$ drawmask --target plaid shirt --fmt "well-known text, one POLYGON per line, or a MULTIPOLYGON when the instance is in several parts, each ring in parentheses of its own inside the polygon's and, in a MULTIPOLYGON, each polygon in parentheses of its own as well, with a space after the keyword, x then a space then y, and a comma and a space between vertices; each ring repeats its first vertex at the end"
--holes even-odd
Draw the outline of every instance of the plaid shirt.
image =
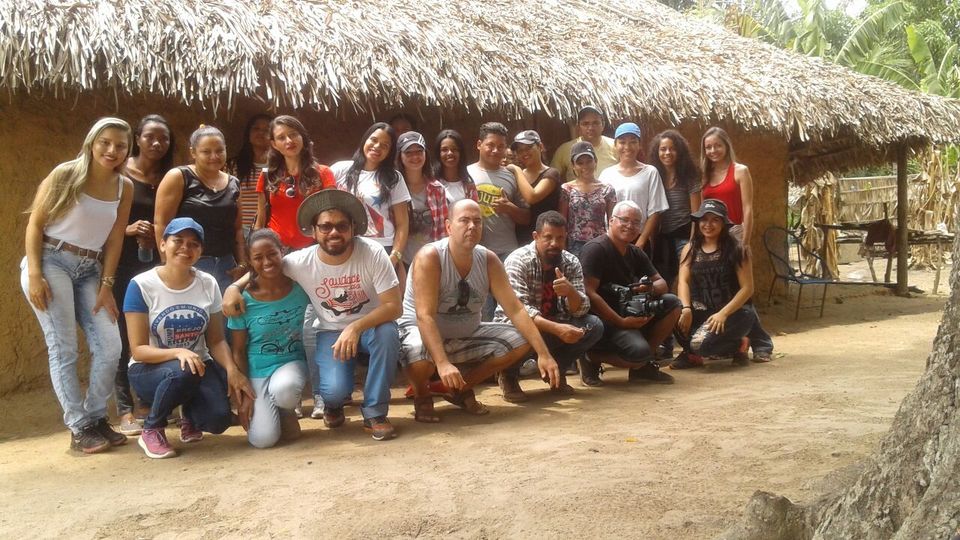
POLYGON ((447 197, 447 191, 439 181, 435 180, 431 180, 425 185, 427 206, 430 210, 433 223, 433 228, 431 234, 432 241, 436 241, 446 237, 445 220, 449 217, 449 213, 447 197))
MULTIPOLYGON (((544 316, 540 313, 543 297, 543 285, 542 264, 537 253, 535 243, 531 243, 517 249, 508 256, 504 263, 508 279, 518 298, 532 318, 537 315, 544 316)), ((564 250, 562 254, 561 271, 581 297, 580 309, 570 314, 566 298, 558 295, 557 312, 550 320, 561 322, 586 315, 591 307, 585 292, 583 273, 581 263, 573 254, 564 250)), ((507 317, 499 305, 495 317, 495 321, 506 321, 507 317)))

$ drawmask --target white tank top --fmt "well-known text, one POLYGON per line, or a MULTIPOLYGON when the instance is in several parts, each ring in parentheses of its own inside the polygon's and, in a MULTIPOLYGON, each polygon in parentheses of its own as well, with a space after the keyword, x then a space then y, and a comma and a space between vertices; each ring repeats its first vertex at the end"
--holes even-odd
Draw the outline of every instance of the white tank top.
POLYGON ((80 193, 76 204, 58 221, 47 224, 44 230, 46 236, 83 248, 98 251, 102 249, 116 220, 117 212, 122 194, 123 178, 118 176, 118 190, 117 199, 113 201, 105 201, 94 198, 84 193, 80 193))

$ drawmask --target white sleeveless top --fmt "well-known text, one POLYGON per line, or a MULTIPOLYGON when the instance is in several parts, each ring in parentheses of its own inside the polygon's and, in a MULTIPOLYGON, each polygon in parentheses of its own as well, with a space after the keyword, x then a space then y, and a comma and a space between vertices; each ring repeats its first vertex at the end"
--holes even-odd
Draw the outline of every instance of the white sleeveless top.
POLYGON ((113 201, 105 201, 97 199, 81 192, 75 205, 61 218, 55 222, 47 224, 44 230, 44 234, 54 239, 63 241, 82 248, 98 251, 102 250, 116 219, 123 188, 123 178, 118 176, 118 186, 117 199, 113 201))

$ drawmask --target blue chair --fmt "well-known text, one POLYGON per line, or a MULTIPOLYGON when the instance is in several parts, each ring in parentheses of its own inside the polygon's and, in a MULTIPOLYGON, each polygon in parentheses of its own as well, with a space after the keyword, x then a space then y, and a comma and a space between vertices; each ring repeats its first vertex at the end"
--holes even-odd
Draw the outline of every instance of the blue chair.
POLYGON ((831 284, 835 284, 839 281, 806 273, 792 265, 794 251, 797 261, 804 261, 806 256, 815 258, 822 273, 825 266, 823 260, 819 255, 805 248, 796 234, 782 227, 773 226, 766 229, 763 239, 765 248, 774 271, 774 276, 768 294, 768 304, 778 280, 783 280, 786 288, 785 294, 789 296, 789 283, 795 283, 799 286, 799 290, 796 303, 795 320, 798 320, 803 287, 807 285, 823 285, 820 307, 820 317, 823 316, 827 287, 831 284))

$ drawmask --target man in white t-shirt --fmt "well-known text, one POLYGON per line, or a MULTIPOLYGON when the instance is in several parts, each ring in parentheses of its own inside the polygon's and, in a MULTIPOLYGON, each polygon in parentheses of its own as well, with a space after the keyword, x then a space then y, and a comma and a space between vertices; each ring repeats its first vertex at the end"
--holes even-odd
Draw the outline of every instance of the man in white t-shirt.
MULTIPOLYGON (((367 230, 367 215, 363 205, 357 198, 347 192, 329 189, 315 193, 306 198, 299 208, 297 218, 302 234, 313 236, 318 244, 288 254, 283 260, 284 273, 300 284, 307 293, 317 313, 317 344, 314 358, 320 375, 320 391, 324 404, 324 424, 331 428, 340 427, 345 421, 343 406, 353 389, 357 353, 367 353, 370 359, 364 389, 364 401, 361 409, 365 427, 377 441, 395 437, 394 429, 387 418, 391 385, 395 379, 400 345, 396 320, 402 312, 398 277, 382 245, 354 233, 367 230)), ((228 290, 224 298, 227 316, 235 309, 243 310, 241 297, 236 290, 228 290)), ((245 287, 245 279, 233 285, 245 287)))

